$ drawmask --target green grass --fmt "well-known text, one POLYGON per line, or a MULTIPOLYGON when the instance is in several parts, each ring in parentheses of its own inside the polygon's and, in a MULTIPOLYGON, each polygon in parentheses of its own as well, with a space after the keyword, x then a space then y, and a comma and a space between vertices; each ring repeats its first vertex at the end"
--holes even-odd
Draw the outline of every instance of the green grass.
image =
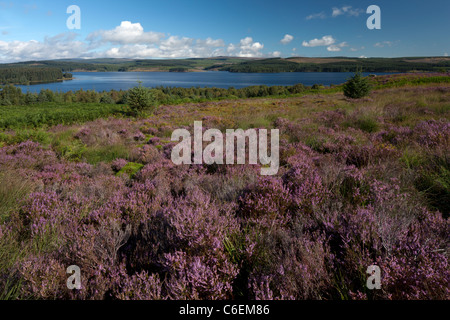
POLYGON ((45 104, 28 106, 4 106, 0 107, 0 129, 14 129, 18 128, 22 129, 37 128, 45 126, 52 126, 60 124, 65 125, 75 123, 80 123, 94 120, 98 118, 122 114, 124 107, 120 105, 113 104, 87 103, 49 103, 45 104))
POLYGON ((51 136, 48 132, 43 129, 20 129, 16 130, 14 134, 7 134, 0 131, 0 143, 8 144, 12 144, 21 143, 30 140, 39 143, 43 145, 48 145, 51 140, 51 136))
POLYGON ((130 152, 126 146, 122 145, 113 145, 111 146, 99 146, 87 147, 82 154, 82 158, 86 160, 89 164, 97 164, 101 162, 106 162, 108 163, 114 160, 119 158, 128 159, 130 152))
POLYGON ((378 131, 379 127, 378 123, 374 118, 366 116, 361 118, 356 121, 356 126, 363 131, 370 133, 372 133, 378 131))
POLYGON ((401 157, 400 156, 400 160, 404 165, 407 169, 413 170, 418 168, 423 165, 426 161, 426 160, 422 153, 413 149, 409 148, 405 148, 401 157))
POLYGON ((10 213, 15 210, 19 208, 22 200, 33 190, 33 184, 29 181, 7 171, 3 172, 0 172, 0 223, 2 223, 9 218, 10 213))
POLYGON ((374 89, 381 89, 399 87, 409 85, 418 86, 416 85, 443 83, 450 83, 450 77, 446 76, 438 76, 424 77, 420 77, 420 73, 417 77, 413 78, 410 76, 403 75, 399 75, 388 81, 383 83, 379 81, 384 78, 380 77, 371 79, 372 84, 374 84, 374 89))
POLYGON ((305 144, 313 150, 319 152, 323 152, 323 145, 327 142, 325 138, 316 136, 310 136, 306 138, 305 143, 305 144))
POLYGON ((380 126, 377 120, 375 115, 370 113, 365 113, 363 114, 356 114, 352 117, 344 122, 344 127, 351 127, 356 128, 368 133, 372 133, 377 132, 380 128, 380 126))
POLYGON ((144 165, 139 163, 128 162, 116 175, 119 176, 123 176, 124 174, 128 175, 131 180, 141 169, 142 169, 144 165))
POLYGON ((429 206, 444 213, 444 217, 448 217, 448 212, 450 212, 450 163, 447 161, 435 161, 432 163, 428 163, 428 166, 420 169, 417 177, 415 181, 415 186, 423 195, 427 200, 429 206))

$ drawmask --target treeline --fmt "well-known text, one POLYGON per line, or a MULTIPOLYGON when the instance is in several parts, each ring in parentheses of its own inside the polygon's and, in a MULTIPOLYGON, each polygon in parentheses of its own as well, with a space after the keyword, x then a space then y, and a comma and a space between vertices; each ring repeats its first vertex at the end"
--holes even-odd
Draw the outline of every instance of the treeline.
POLYGON ((9 84, 28 85, 32 83, 38 83, 55 82, 63 80, 65 78, 70 78, 73 76, 70 74, 63 74, 62 70, 58 68, 42 67, 4 67, 0 67, 0 84, 4 85, 9 84))
POLYGON ((293 72, 355 72, 358 68, 366 72, 399 72, 422 71, 433 72, 440 71, 444 72, 450 70, 450 61, 443 61, 435 63, 413 62, 403 59, 385 58, 349 59, 349 61, 345 61, 322 63, 300 63, 289 61, 289 59, 274 58, 272 59, 254 60, 232 65, 223 66, 218 69, 221 71, 226 71, 240 73, 270 73, 293 72))
MULTIPOLYGON (((304 86, 303 84, 298 84, 291 86, 252 86, 238 89, 231 87, 227 89, 221 88, 198 88, 157 87, 150 90, 157 104, 170 104, 195 101, 220 99, 246 98, 287 95, 300 93, 321 88, 321 85, 315 85, 311 87, 304 86)), ((55 92, 48 89, 44 89, 37 93, 28 92, 24 94, 21 89, 11 85, 0 87, 0 105, 6 106, 11 105, 28 105, 50 103, 54 102, 59 103, 93 103, 116 104, 127 104, 128 90, 115 90, 99 92, 91 90, 86 91, 82 90, 65 92, 55 92)))
POLYGON ((86 71, 109 72, 121 72, 150 69, 154 70, 157 69, 164 71, 183 72, 191 69, 208 67, 217 64, 232 63, 245 61, 242 59, 230 58, 180 59, 164 59, 160 60, 156 59, 140 59, 136 60, 128 59, 112 59, 105 58, 101 59, 91 59, 83 60, 79 59, 69 60, 30 61, 11 64, 11 66, 26 67, 37 65, 44 67, 60 68, 63 72, 86 71))
MULTIPOLYGON (((207 88, 193 87, 189 88, 171 87, 156 87, 149 90, 153 97, 155 104, 173 104, 222 99, 240 99, 260 97, 279 96, 286 96, 303 93, 312 92, 316 92, 325 88, 322 84, 316 84, 312 86, 305 86, 299 83, 292 86, 268 86, 264 85, 252 86, 237 89, 233 87, 227 89, 223 88, 207 88)), ((21 89, 12 85, 0 86, 0 106, 21 105, 33 105, 49 103, 59 103, 63 104, 82 103, 121 104, 123 105, 128 104, 128 98, 129 90, 115 90, 99 92, 92 90, 85 91, 83 90, 64 92, 56 92, 45 88, 38 93, 27 92, 23 93, 21 89)), ((383 76, 370 78, 373 89, 404 85, 415 85, 427 83, 448 83, 450 78, 447 74, 404 74, 383 76)), ((327 92, 336 92, 340 90, 342 86, 333 86, 327 89, 327 92)))

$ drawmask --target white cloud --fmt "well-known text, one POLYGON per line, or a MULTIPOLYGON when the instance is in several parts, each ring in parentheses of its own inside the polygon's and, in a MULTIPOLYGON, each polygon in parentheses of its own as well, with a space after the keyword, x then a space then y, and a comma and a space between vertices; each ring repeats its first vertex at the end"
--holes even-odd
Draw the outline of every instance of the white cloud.
MULTIPOLYGON (((365 12, 365 10, 356 8, 354 8, 351 6, 343 6, 341 7, 333 7, 331 17, 337 17, 343 15, 350 17, 354 16, 356 17, 365 12)), ((319 19, 327 19, 327 15, 323 12, 319 12, 321 13, 312 14, 306 17, 306 20, 319 19)))
POLYGON ((363 55, 358 58, 362 59, 366 59, 367 57, 363 55))
POLYGON ((335 45, 330 45, 332 46, 327 47, 327 50, 331 52, 337 52, 341 51, 341 48, 335 45))
POLYGON ((60 34, 53 37, 46 37, 43 42, 35 41, 37 40, 23 41, 14 41, 8 42, 4 41, 0 41, 0 61, 11 62, 29 60, 58 59, 80 57, 88 48, 87 44, 81 41, 76 40, 77 35, 74 33, 63 33, 65 34, 60 34))
POLYGON ((264 48, 264 45, 259 42, 254 42, 252 37, 247 37, 243 39, 241 39, 239 44, 229 44, 228 49, 227 47, 227 52, 229 55, 233 55, 239 57, 260 57, 263 55, 260 51, 264 48))
POLYGON ((269 56, 274 57, 281 57, 282 53, 279 51, 275 51, 270 53, 269 52, 269 56))
POLYGON ((305 47, 311 47, 326 46, 328 51, 331 52, 337 52, 341 51, 343 47, 347 47, 348 46, 347 42, 342 42, 338 44, 336 44, 336 39, 335 39, 330 35, 326 35, 328 36, 324 36, 320 39, 316 39, 318 38, 308 41, 303 41, 302 45, 305 47))
POLYGON ((151 58, 192 58, 216 56, 223 55, 224 53, 223 47, 225 46, 223 40, 216 40, 209 38, 205 40, 199 39, 196 40, 191 38, 185 37, 172 36, 162 40, 158 46, 142 44, 130 44, 114 47, 102 52, 97 53, 96 56, 102 56, 112 58, 136 58, 140 59, 151 58))
POLYGON ((326 17, 325 13, 323 12, 319 12, 321 13, 313 14, 312 14, 306 17, 306 20, 319 19, 325 19, 326 17))
POLYGON ((379 42, 375 44, 374 43, 374 47, 382 48, 386 46, 391 47, 393 44, 393 42, 389 41, 382 41, 384 42, 379 42))
POLYGON ((352 6, 344 6, 340 8, 334 7, 332 9, 332 17, 336 17, 341 15, 352 16, 358 16, 365 11, 361 9, 353 9, 352 6))
MULTIPOLYGON (((97 58, 101 57, 120 58, 137 58, 141 59, 152 58, 188 58, 211 57, 229 55, 243 57, 263 57, 264 44, 255 41, 250 37, 243 38, 237 43, 226 43, 221 39, 208 38, 204 39, 198 39, 173 35, 169 36, 153 31, 146 32, 140 23, 134 23, 124 20, 120 25, 111 30, 99 30, 88 35, 84 41, 78 40, 78 35, 74 33, 66 33, 51 37, 47 37, 42 41, 31 40, 27 41, 0 41, 0 62, 12 62, 32 60, 42 60, 72 58, 97 58)), ((270 56, 278 55, 278 52, 272 52, 270 56)))
POLYGON ((349 45, 345 42, 343 42, 337 45, 332 45, 328 47, 327 48, 328 51, 333 52, 340 52, 344 46, 345 47, 349 45))
POLYGON ((286 34, 282 40, 280 42, 285 45, 288 44, 293 41, 294 37, 292 35, 286 34))
POLYGON ((90 34, 87 38, 87 40, 91 41, 108 42, 116 44, 123 44, 158 43, 165 35, 161 33, 151 31, 149 32, 144 32, 144 29, 140 23, 132 23, 129 21, 122 21, 121 25, 112 30, 104 30, 96 31, 90 34))
POLYGON ((225 45, 224 41, 221 39, 219 39, 215 40, 211 38, 208 38, 205 40, 198 39, 196 42, 199 46, 200 45, 208 47, 224 47, 225 45))
POLYGON ((443 54, 445 55, 443 56, 448 57, 448 53, 447 52, 443 54))
POLYGON ((308 41, 303 41, 302 45, 305 47, 311 47, 324 46, 328 46, 332 45, 337 41, 330 35, 326 35, 328 36, 324 36, 320 39, 316 39, 318 38, 308 41))

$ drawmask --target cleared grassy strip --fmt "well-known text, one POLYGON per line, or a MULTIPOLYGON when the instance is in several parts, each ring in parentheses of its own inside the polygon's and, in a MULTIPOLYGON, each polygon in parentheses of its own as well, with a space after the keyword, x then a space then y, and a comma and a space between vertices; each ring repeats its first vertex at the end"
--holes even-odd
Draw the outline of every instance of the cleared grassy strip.
POLYGON ((65 125, 75 123, 81 123, 99 118, 122 114, 124 109, 124 105, 92 103, 77 103, 67 104, 50 103, 41 105, 25 106, 6 106, 0 107, 0 128, 9 129, 21 128, 21 129, 41 127, 45 125, 52 126, 60 124, 65 125))

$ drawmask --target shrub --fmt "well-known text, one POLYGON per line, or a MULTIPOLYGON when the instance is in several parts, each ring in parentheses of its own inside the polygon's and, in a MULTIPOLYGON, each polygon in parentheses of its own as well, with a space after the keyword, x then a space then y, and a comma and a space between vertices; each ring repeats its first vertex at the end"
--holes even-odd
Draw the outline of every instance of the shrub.
MULTIPOLYGON (((155 106, 155 98, 153 92, 147 88, 142 86, 142 82, 138 84, 140 85, 129 90, 127 97, 127 102, 130 106, 133 113, 138 114, 144 110, 150 108, 155 106)), ((153 107, 151 111, 154 111, 153 107)))
POLYGON ((115 104, 115 101, 110 95, 106 94, 102 96, 100 100, 100 103, 109 104, 115 104))
POLYGON ((91 164, 97 164, 101 162, 111 162, 115 160, 120 158, 127 159, 130 153, 128 149, 125 145, 121 144, 116 144, 108 146, 100 146, 88 147, 83 154, 84 159, 91 164))
POLYGON ((377 121, 375 118, 368 116, 364 116, 356 120, 356 126, 363 131, 370 133, 376 132, 378 130, 379 126, 377 121))
POLYGON ((127 163, 117 174, 117 176, 122 176, 120 175, 126 174, 131 178, 133 178, 140 169, 142 169, 143 165, 142 164, 130 162, 131 163, 127 163))
POLYGON ((370 85, 368 80, 362 76, 360 71, 357 71, 353 77, 345 84, 343 88, 344 90, 344 95, 349 98, 358 99, 367 96, 370 92, 370 85))

